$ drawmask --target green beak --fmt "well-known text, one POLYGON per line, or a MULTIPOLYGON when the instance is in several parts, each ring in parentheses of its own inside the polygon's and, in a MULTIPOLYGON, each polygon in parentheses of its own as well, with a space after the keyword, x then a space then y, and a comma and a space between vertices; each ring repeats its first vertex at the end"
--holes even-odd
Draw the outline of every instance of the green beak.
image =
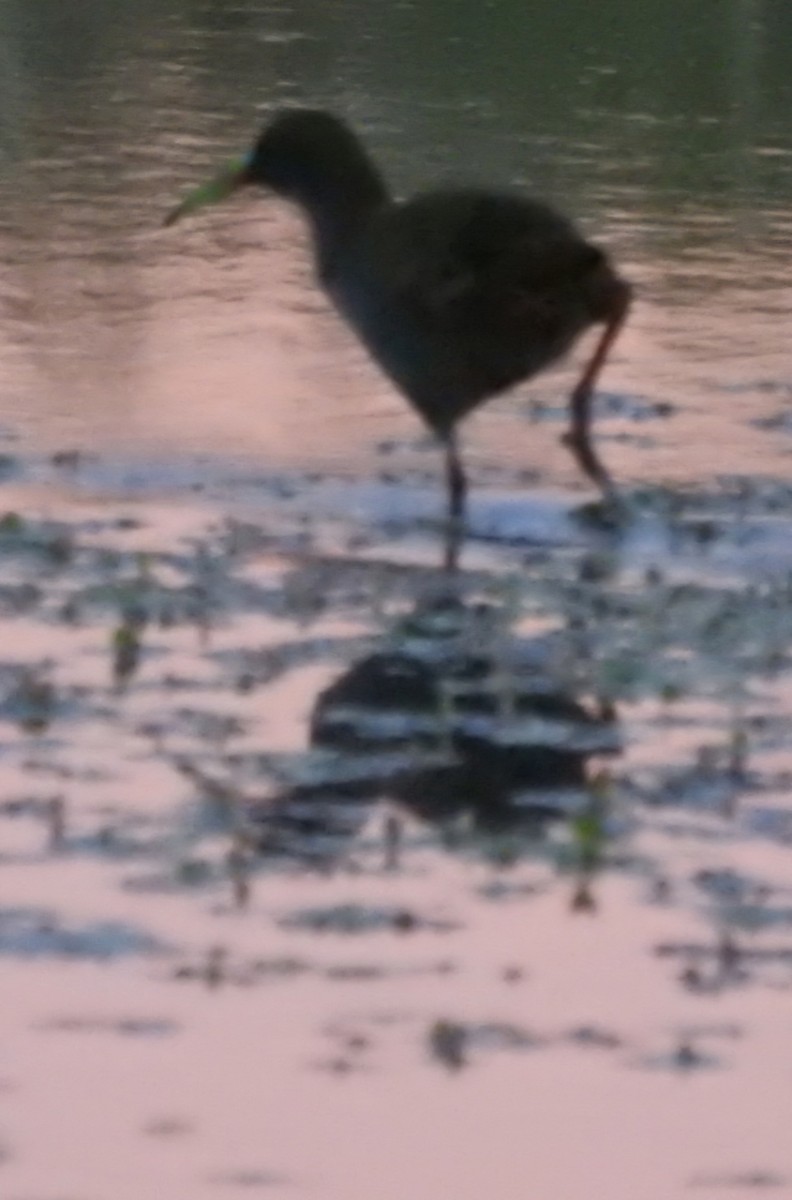
POLYGON ((241 187, 250 182, 247 159, 242 158, 231 161, 224 170, 207 182, 190 192, 180 204, 168 213, 163 224, 169 226, 200 208, 220 202, 232 194, 241 187))

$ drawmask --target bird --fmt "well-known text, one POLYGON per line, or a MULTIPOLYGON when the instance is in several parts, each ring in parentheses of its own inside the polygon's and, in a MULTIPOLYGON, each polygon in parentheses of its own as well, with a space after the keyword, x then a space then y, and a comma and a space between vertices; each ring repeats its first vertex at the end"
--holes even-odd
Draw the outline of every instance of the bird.
POLYGON ((458 423, 485 401, 529 379, 565 355, 590 326, 605 326, 569 399, 569 427, 563 438, 583 472, 599 487, 606 501, 618 503, 617 491, 590 439, 590 408, 595 384, 630 311, 633 287, 616 271, 604 250, 585 239, 569 219, 550 205, 516 190, 463 186, 437 188, 404 200, 396 198, 361 139, 345 120, 323 109, 295 108, 278 111, 267 123, 247 153, 193 191, 164 217, 167 226, 242 189, 257 185, 294 203, 304 214, 312 235, 317 281, 374 359, 444 447, 448 508, 446 567, 456 567, 463 530, 468 486, 458 444, 458 423))

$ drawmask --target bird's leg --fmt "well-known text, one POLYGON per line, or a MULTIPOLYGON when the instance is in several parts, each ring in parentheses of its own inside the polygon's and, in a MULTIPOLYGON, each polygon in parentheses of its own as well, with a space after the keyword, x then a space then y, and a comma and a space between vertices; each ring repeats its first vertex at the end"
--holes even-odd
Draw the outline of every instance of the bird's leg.
POLYGON ((446 532, 445 557, 444 564, 447 571, 457 570, 460 549, 464 533, 465 503, 467 488, 467 481, 459 454, 455 431, 449 431, 443 438, 446 456, 446 475, 448 491, 448 518, 446 532))
POLYGON ((595 385, 609 353, 626 320, 630 304, 630 289, 624 285, 592 357, 570 397, 570 428, 562 439, 569 448, 583 471, 598 485, 606 498, 612 501, 617 500, 617 491, 609 474, 598 458, 590 441, 590 405, 595 385))

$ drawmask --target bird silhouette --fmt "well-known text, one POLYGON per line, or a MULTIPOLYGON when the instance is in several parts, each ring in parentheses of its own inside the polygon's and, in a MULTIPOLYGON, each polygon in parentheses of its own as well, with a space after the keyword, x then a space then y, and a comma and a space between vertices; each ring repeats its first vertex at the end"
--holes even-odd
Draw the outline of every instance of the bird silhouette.
POLYGON ((393 198, 382 175, 356 134, 344 121, 324 111, 294 109, 281 112, 264 128, 250 152, 193 192, 165 217, 167 225, 248 185, 259 185, 293 201, 304 213, 312 230, 318 281, 376 361, 444 445, 449 515, 446 566, 456 567, 463 529, 467 482, 458 447, 457 426, 465 416, 488 399, 537 374, 564 355, 589 327, 605 327, 570 397, 570 424, 564 439, 582 469, 611 502, 617 498, 616 488, 590 443, 590 408, 594 386, 630 308, 631 288, 610 263, 604 250, 586 241, 567 218, 546 204, 516 192, 468 188, 449 188, 426 192, 404 202, 393 198))

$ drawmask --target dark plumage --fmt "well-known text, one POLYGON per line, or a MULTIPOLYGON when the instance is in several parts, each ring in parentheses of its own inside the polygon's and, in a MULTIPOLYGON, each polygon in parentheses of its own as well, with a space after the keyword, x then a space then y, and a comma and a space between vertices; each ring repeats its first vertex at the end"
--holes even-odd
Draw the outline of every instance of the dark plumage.
POLYGON ((546 204, 516 194, 467 188, 432 191, 403 202, 392 199, 382 176, 350 127, 325 112, 294 110, 277 115, 261 134, 249 156, 187 199, 167 218, 169 223, 202 204, 211 202, 244 184, 261 184, 297 203, 312 227, 319 281, 375 359, 446 446, 450 520, 458 535, 449 542, 448 561, 455 562, 467 487, 455 440, 456 424, 480 403, 538 372, 563 355, 583 332, 596 323, 605 327, 597 348, 571 396, 571 425, 565 439, 583 469, 609 497, 615 492, 589 441, 589 404, 597 376, 629 310, 630 286, 614 271, 603 251, 584 240, 569 221, 546 204))

